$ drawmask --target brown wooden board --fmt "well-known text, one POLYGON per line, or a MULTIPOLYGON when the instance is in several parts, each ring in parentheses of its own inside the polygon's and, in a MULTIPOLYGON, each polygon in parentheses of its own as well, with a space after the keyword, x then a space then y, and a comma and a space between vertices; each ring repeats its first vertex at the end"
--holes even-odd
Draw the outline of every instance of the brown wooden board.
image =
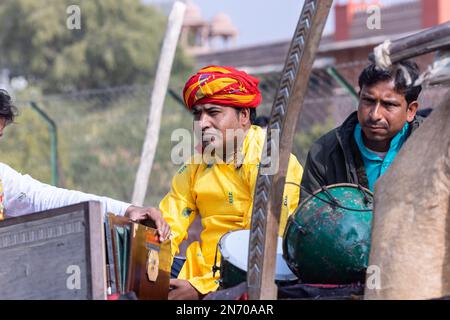
POLYGON ((106 299, 106 277, 103 220, 99 202, 86 202, 61 208, 49 210, 20 217, 7 219, 0 222, 0 299, 106 299))
POLYGON ((141 224, 133 223, 131 235, 130 264, 128 270, 127 289, 136 293, 137 299, 148 300, 168 300, 171 263, 171 241, 167 240, 161 243, 157 234, 157 230, 141 224), (159 261, 156 280, 152 281, 148 277, 149 257, 150 250, 158 251, 157 255, 159 261))
POLYGON ((170 240, 160 243, 154 223, 149 220, 134 222, 127 218, 108 214, 109 230, 107 230, 107 241, 112 243, 107 245, 112 248, 113 266, 113 273, 116 279, 116 292, 123 294, 130 292, 134 292, 139 300, 168 300, 171 263, 171 244, 170 240), (150 280, 147 273, 149 264, 149 251, 153 249, 158 252, 158 264, 156 273, 157 277, 154 281, 150 280), (128 228, 128 232, 119 239, 117 229, 123 229, 128 228))

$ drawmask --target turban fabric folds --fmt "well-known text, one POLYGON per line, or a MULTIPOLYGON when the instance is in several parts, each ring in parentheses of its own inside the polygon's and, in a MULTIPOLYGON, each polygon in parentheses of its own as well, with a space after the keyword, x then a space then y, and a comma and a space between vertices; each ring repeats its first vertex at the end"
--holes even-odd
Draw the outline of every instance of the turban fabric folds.
POLYGON ((209 103, 224 106, 247 108, 255 108, 261 103, 261 94, 258 88, 259 80, 251 76, 246 73, 227 66, 209 66, 199 70, 198 73, 191 77, 187 82, 184 88, 183 93, 184 102, 189 109, 198 104, 205 104, 209 103))

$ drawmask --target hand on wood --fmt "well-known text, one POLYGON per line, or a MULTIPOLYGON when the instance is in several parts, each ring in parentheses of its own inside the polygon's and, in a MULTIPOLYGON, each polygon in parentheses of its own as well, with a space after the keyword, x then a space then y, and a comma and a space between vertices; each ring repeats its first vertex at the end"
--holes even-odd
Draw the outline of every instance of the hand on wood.
POLYGON ((161 212, 156 208, 149 207, 145 208, 134 206, 130 206, 124 215, 134 221, 140 221, 150 219, 155 223, 161 242, 165 241, 165 240, 169 239, 171 230, 169 224, 165 221, 161 212))

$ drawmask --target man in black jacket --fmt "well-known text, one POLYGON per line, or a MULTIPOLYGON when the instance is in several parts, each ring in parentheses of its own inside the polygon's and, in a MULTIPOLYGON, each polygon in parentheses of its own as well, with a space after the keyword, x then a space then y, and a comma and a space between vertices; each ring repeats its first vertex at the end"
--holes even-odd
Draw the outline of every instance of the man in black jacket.
POLYGON ((394 159, 403 144, 421 123, 421 118, 416 116, 418 105, 417 99, 421 91, 421 85, 413 86, 419 75, 419 67, 412 61, 403 61, 387 71, 382 70, 372 64, 364 69, 359 78, 360 95, 358 110, 350 115, 341 126, 329 132, 316 141, 310 149, 307 159, 301 184, 301 201, 305 199, 308 195, 324 186, 340 183, 349 183, 358 184, 373 191, 374 183, 387 169, 394 159))

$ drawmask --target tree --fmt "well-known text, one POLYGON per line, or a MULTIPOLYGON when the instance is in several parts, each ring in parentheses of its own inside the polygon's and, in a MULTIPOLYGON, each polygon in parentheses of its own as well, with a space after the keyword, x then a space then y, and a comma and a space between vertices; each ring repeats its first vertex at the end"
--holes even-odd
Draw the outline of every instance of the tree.
MULTIPOLYGON (((25 0, 3 0, 0 5, 0 43, 1 47, 0 68, 8 68, 16 75, 24 75, 32 85, 41 86, 45 92, 76 90, 126 85, 138 82, 149 82, 154 72, 166 23, 165 17, 151 6, 145 5, 139 0, 98 0, 92 1, 70 0, 49 0, 45 1, 25 0), (79 7, 79 14, 80 29, 69 28, 67 23, 75 18, 76 11, 67 10, 74 5, 79 7)), ((174 65, 174 73, 189 66, 182 53, 177 55, 177 60, 174 65)))

